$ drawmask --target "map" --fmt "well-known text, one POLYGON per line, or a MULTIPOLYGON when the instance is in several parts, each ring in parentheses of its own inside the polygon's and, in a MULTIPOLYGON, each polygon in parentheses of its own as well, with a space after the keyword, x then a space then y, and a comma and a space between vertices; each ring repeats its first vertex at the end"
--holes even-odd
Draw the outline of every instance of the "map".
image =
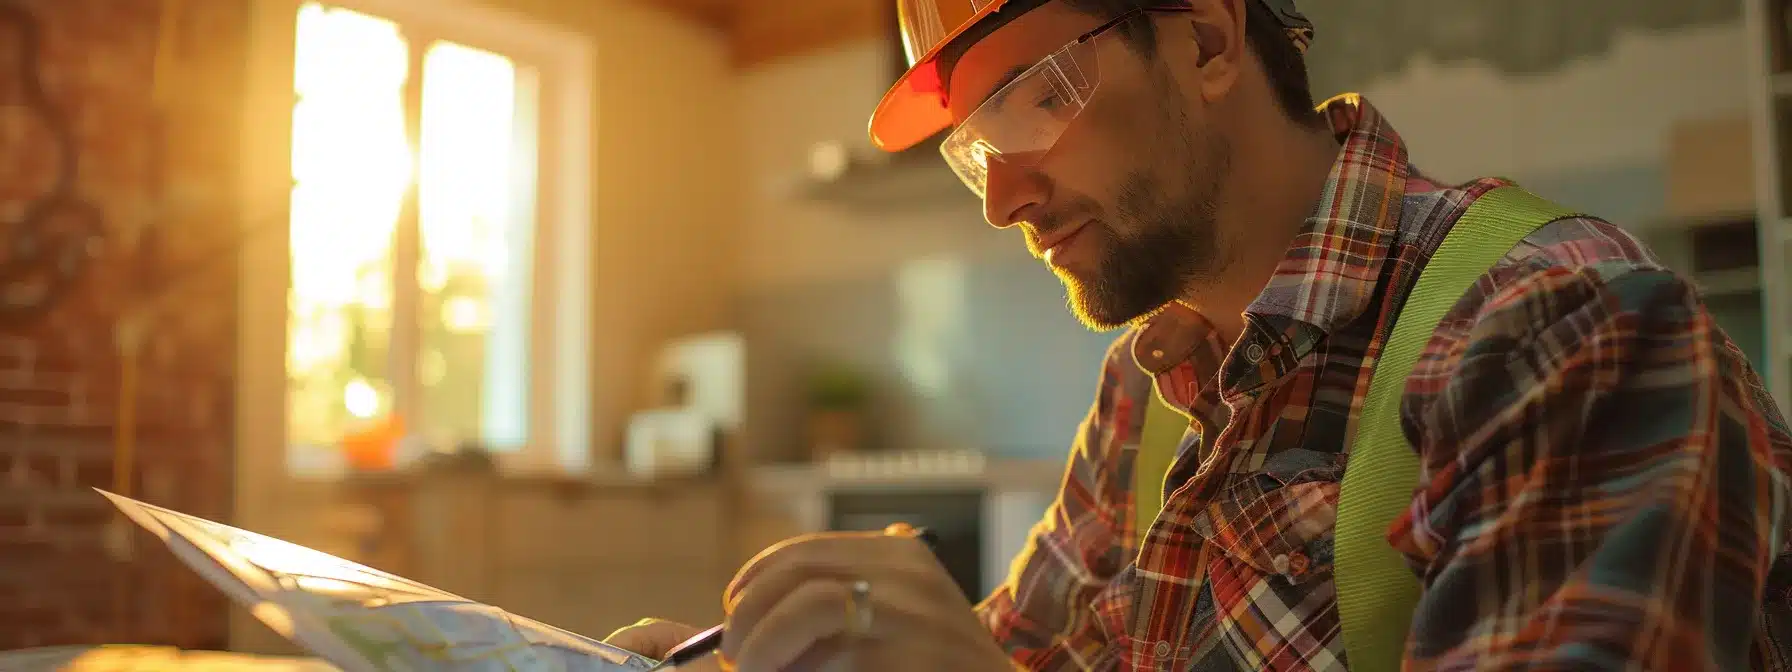
POLYGON ((298 545, 155 506, 101 490, 128 517, 163 540, 181 560, 278 633, 347 672, 620 672, 651 669, 654 660, 424 585, 298 545))

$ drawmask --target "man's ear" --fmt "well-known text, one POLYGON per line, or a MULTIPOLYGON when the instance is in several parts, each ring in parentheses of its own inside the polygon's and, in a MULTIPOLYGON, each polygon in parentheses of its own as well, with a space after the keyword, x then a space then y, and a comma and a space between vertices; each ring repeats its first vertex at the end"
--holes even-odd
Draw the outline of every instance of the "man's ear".
POLYGON ((1235 88, 1246 60, 1246 9, 1243 3, 1254 0, 1195 0, 1188 18, 1192 27, 1196 56, 1196 85, 1204 101, 1213 102, 1224 97, 1235 88))

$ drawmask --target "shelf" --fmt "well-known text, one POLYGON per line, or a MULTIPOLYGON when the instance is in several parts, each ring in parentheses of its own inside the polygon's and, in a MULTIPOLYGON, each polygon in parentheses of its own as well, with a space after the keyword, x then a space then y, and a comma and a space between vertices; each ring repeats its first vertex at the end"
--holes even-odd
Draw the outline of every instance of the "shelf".
MULTIPOLYGON (((1643 233, 1652 233, 1672 231, 1688 231, 1706 227, 1733 224, 1741 222, 1754 222, 1758 216, 1755 211, 1742 211, 1711 213, 1695 215, 1672 215, 1643 220, 1633 231, 1643 233)), ((1792 232, 1792 219, 1788 219, 1787 229, 1792 232)))
POLYGON ((1700 272, 1692 274, 1692 280, 1704 295, 1713 296, 1749 293, 1761 291, 1762 287, 1760 269, 1751 267, 1725 270, 1700 272))
POLYGON ((1774 74, 1770 77, 1769 84, 1770 90, 1776 98, 1783 98, 1792 97, 1792 72, 1782 72, 1774 74))
POLYGON ((868 149, 855 150, 837 143, 820 143, 811 148, 808 170, 795 177, 795 192, 799 198, 876 212, 898 209, 956 209, 980 212, 980 202, 940 157, 937 142, 928 141, 902 152, 891 154, 868 149))
POLYGON ((910 160, 856 163, 837 174, 829 177, 804 177, 797 185, 799 197, 819 202, 830 203, 872 212, 885 212, 894 210, 957 209, 969 212, 980 212, 980 203, 944 163, 936 159, 930 162, 910 160))

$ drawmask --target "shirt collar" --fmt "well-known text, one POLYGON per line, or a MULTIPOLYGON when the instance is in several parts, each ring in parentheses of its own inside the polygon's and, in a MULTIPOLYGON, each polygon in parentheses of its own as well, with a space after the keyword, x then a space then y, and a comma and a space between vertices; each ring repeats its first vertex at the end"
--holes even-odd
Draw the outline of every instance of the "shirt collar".
POLYGON ((1257 298, 1247 308, 1245 314, 1261 318, 1290 318, 1329 333, 1359 316, 1373 300, 1383 267, 1396 238, 1410 168, 1404 142, 1371 105, 1356 94, 1346 94, 1327 101, 1321 108, 1342 145, 1314 210, 1257 298))
MULTIPOLYGON (((1405 144, 1374 107, 1357 94, 1345 94, 1329 100, 1320 107, 1342 145, 1314 210, 1289 247, 1266 286, 1244 311, 1252 325, 1274 332, 1295 351, 1356 318, 1372 303, 1383 267, 1396 238, 1406 184, 1411 172, 1405 144)), ((1148 372, 1161 373, 1197 353, 1205 342, 1215 338, 1211 324, 1177 302, 1172 304, 1145 323, 1134 343, 1134 360, 1148 372)))

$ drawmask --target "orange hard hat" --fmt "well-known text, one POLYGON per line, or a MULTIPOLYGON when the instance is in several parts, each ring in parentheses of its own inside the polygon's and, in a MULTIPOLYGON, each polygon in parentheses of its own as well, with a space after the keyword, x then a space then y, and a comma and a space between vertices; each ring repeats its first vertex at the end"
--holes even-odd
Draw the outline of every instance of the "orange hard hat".
POLYGON ((965 32, 998 12, 1010 0, 897 0, 899 31, 911 66, 882 98, 871 118, 870 133, 873 143, 882 150, 894 152, 907 149, 951 126, 951 120, 946 104, 946 83, 939 69, 938 57, 944 47, 965 32))
MULTIPOLYGON (((869 126, 870 138, 879 149, 892 152, 905 150, 951 126, 952 120, 947 107, 947 83, 937 61, 943 48, 983 22, 1008 18, 996 16, 1004 7, 1012 5, 1021 13, 1043 3, 1035 0, 895 0, 898 4, 898 28, 911 66, 886 93, 874 111, 869 126)), ((1304 51, 1312 35, 1312 25, 1294 6, 1294 0, 1255 0, 1271 10, 1300 50, 1304 51)))

